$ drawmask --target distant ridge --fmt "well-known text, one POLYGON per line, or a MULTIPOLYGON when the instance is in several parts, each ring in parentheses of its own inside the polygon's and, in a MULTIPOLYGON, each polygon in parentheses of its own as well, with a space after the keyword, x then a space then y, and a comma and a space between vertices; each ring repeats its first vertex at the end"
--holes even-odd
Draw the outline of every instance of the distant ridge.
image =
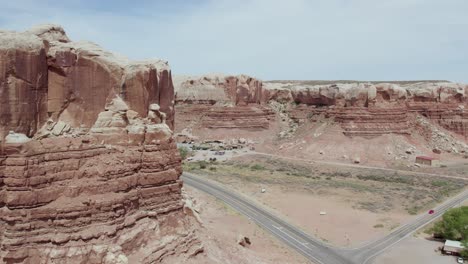
POLYGON ((370 83, 374 84, 383 83, 390 83, 402 85, 406 85, 418 83, 430 83, 449 82, 450 84, 450 81, 444 80, 422 80, 400 81, 367 81, 347 80, 268 80, 270 81, 265 81, 263 82, 270 83, 294 83, 306 85, 326 85, 338 83, 370 83))

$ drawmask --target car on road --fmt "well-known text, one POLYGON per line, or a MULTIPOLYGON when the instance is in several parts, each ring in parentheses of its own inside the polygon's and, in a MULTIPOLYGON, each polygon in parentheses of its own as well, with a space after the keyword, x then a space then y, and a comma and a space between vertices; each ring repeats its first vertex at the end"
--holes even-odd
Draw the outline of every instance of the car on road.
POLYGON ((462 263, 460 264, 464 263, 464 259, 462 257, 458 257, 457 259, 457 263, 462 263))
POLYGON ((431 209, 431 211, 430 209, 428 213, 430 214, 433 214, 435 211, 431 209))

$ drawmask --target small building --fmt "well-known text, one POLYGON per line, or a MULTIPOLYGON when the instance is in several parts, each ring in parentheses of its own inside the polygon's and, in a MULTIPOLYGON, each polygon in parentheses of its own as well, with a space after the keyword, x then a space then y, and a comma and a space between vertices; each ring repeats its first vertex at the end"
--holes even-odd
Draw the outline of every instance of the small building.
POLYGON ((436 158, 425 156, 417 156, 415 162, 415 163, 425 165, 432 166, 436 166, 440 163, 439 162, 436 158))
POLYGON ((461 242, 459 241, 450 240, 446 240, 442 251, 444 254, 451 255, 460 255, 460 252, 465 248, 461 242))

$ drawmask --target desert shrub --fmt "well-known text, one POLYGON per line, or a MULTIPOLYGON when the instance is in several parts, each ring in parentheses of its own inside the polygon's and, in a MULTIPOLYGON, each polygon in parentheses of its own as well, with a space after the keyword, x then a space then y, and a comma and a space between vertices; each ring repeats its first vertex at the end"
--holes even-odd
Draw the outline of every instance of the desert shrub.
POLYGON ((448 186, 449 184, 449 182, 442 180, 435 180, 431 182, 432 186, 437 187, 441 187, 448 186))
POLYGON ((199 168, 202 169, 206 169, 207 167, 207 162, 205 161, 201 161, 197 162, 199 163, 199 168))
POLYGON ((419 212, 420 208, 419 206, 412 206, 408 208, 407 207, 407 212, 411 215, 415 215, 419 212))
POLYGON ((182 159, 183 160, 184 160, 189 156, 190 152, 190 150, 186 147, 179 147, 178 149, 181 157, 182 159))
POLYGON ((393 176, 385 175, 360 175, 362 174, 356 176, 356 177, 361 180, 369 180, 383 182, 396 183, 409 184, 413 184, 413 180, 411 178, 394 175, 393 176))
POLYGON ((213 166, 208 169, 211 171, 217 171, 217 168, 213 166))
POLYGON ((372 227, 376 228, 382 228, 385 226, 382 224, 377 224, 372 227))
POLYGON ((265 167, 259 164, 255 164, 251 166, 250 169, 253 170, 265 170, 265 167))
POLYGON ((348 178, 348 177, 352 177, 352 173, 350 172, 336 172, 335 175, 338 176, 348 178))

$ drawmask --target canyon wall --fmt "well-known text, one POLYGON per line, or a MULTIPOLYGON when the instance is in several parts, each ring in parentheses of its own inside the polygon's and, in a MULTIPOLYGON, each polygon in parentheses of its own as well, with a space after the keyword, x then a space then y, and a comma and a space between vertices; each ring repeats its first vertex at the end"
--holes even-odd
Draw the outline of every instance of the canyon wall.
POLYGON ((405 84, 387 83, 336 83, 320 85, 311 84, 280 82, 270 82, 264 84, 265 101, 274 101, 289 102, 288 112, 298 123, 307 120, 314 120, 323 116, 334 119, 341 124, 347 135, 375 136, 388 133, 397 133, 406 134, 410 125, 408 115, 412 113, 420 114, 445 128, 466 138, 468 137, 468 120, 467 116, 468 102, 468 85, 445 82, 421 82, 405 84))
POLYGON ((257 124, 256 129, 269 129, 273 120, 271 102, 284 104, 282 111, 298 124, 308 121, 316 121, 322 118, 333 119, 342 126, 345 135, 371 137, 387 134, 409 134, 412 125, 410 116, 414 113, 424 116, 441 126, 468 139, 468 85, 439 81, 379 83, 364 83, 348 81, 344 83, 304 81, 277 81, 263 82, 247 76, 222 76, 212 75, 192 78, 181 78, 176 84, 176 107, 179 114, 175 127, 180 132, 183 128, 194 126, 209 128, 231 128, 248 129, 257 124))
POLYGON ((263 100, 263 91, 262 82, 254 78, 245 75, 233 76, 214 75, 208 76, 198 77, 180 77, 176 78, 175 85, 176 96, 175 97, 176 111, 178 114, 176 121, 176 131, 180 131, 186 127, 239 129, 250 130, 264 130, 268 129, 272 120, 274 120, 274 112, 269 108, 262 104, 263 100))
POLYGON ((0 31, 0 131, 1 135, 0 164, 0 263, 146 263, 163 262, 170 256, 181 254, 196 254, 202 250, 189 220, 185 215, 181 191, 182 183, 179 179, 181 173, 180 158, 173 138, 174 116, 174 93, 170 68, 166 62, 160 60, 133 62, 105 51, 95 44, 88 42, 71 42, 60 26, 43 25, 24 32, 0 31))

